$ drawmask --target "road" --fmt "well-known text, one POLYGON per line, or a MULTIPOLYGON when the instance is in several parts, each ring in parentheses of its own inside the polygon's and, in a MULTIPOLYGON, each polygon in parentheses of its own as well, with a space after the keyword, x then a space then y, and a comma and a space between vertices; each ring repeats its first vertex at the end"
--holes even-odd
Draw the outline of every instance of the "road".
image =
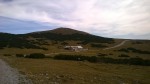
POLYGON ((25 76, 20 74, 19 73, 16 69, 12 68, 6 63, 1 59, 0 60, 0 84, 32 84, 32 82, 28 80, 27 80, 25 76))
POLYGON ((128 41, 130 40, 125 40, 123 41, 119 44, 112 47, 105 48, 102 50, 106 50, 115 48, 119 47, 123 45, 128 41))

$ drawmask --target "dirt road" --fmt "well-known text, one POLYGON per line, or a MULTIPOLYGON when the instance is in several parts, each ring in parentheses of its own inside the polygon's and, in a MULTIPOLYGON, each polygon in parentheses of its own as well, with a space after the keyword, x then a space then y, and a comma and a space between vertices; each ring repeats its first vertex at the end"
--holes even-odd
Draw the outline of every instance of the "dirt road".
POLYGON ((112 47, 105 48, 102 50, 106 50, 119 47, 123 45, 128 41, 130 40, 125 40, 123 41, 119 44, 112 47))
POLYGON ((24 75, 19 74, 19 73, 16 69, 12 68, 6 63, 1 59, 0 60, 0 84, 32 84, 32 82, 26 79, 24 75))

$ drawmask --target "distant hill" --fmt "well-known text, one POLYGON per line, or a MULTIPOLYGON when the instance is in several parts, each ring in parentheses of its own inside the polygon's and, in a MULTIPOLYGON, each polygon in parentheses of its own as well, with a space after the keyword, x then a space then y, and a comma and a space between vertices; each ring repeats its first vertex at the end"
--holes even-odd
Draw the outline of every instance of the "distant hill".
POLYGON ((0 33, 0 48, 2 49, 6 47, 11 48, 22 48, 20 49, 26 48, 31 49, 29 48, 34 49, 42 49, 46 50, 46 48, 40 46, 43 45, 48 45, 48 42, 46 41, 55 41, 59 42, 72 41, 78 41, 78 44, 83 45, 85 45, 91 43, 108 43, 110 44, 114 42, 115 41, 111 38, 108 38, 92 35, 88 33, 81 31, 76 30, 68 28, 57 28, 57 29, 45 31, 35 32, 24 34, 14 34, 4 33, 0 33), (33 39, 30 39, 31 38, 33 39))
POLYGON ((26 34, 24 35, 26 36, 30 36, 34 38, 44 38, 50 40, 61 41, 72 40, 77 41, 92 42, 100 42, 100 43, 104 42, 109 43, 113 42, 113 39, 109 38, 106 38, 102 37, 89 34, 85 32, 80 31, 67 28, 57 28, 57 29, 46 31, 37 32, 26 34))
MULTIPOLYGON (((60 27, 62 28, 57 28, 53 30, 45 31, 37 32, 40 33, 49 33, 60 34, 65 35, 78 34, 88 35, 90 33, 88 33, 81 31, 76 30, 68 28, 60 27)), ((36 33, 36 32, 35 31, 35 33, 36 33)))
POLYGON ((34 44, 29 40, 25 37, 21 35, 10 34, 6 33, 0 33, 0 49, 2 49, 6 47, 9 48, 17 48, 24 49, 22 48, 32 49, 30 48, 35 49, 46 49, 44 48, 43 48, 39 46, 38 46, 35 44, 34 44))

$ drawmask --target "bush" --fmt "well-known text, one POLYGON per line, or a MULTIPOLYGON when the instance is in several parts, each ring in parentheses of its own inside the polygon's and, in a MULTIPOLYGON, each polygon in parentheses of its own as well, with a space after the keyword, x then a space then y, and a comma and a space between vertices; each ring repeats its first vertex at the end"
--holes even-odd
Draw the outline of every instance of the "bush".
POLYGON ((41 53, 33 53, 31 54, 26 56, 26 58, 35 58, 36 59, 45 58, 45 55, 41 53))
POLYGON ((138 65, 143 65, 144 61, 142 58, 130 58, 129 60, 129 64, 138 65))
POLYGON ((119 51, 128 53, 130 51, 124 48, 121 49, 117 51, 119 51))
POLYGON ((113 55, 111 52, 109 55, 113 55))
POLYGON ((97 62, 97 57, 95 56, 89 56, 75 55, 60 55, 62 54, 54 56, 54 59, 63 60, 71 60, 78 61, 82 61, 86 60, 90 62, 97 62))
POLYGON ((96 56, 92 56, 88 58, 88 61, 91 62, 99 62, 97 61, 98 59, 96 56))
POLYGON ((62 42, 61 45, 68 45, 70 43, 64 42, 62 42))
POLYGON ((132 42, 132 44, 143 44, 143 43, 139 41, 136 41, 132 42))
POLYGON ((9 54, 4 54, 4 56, 12 56, 9 54))
MULTIPOLYGON (((75 55, 57 55, 53 57, 55 58, 53 59, 62 60, 67 60, 82 61, 87 60, 87 61, 95 63, 99 62, 100 63, 105 63, 120 64, 124 64, 135 65, 150 66, 150 60, 144 60, 141 58, 136 58, 138 57, 134 58, 130 58, 126 59, 128 58, 124 59, 115 59, 108 57, 103 57, 89 56, 75 55)), ((124 54, 123 56, 125 56, 124 54)))
POLYGON ((99 48, 103 48, 107 47, 107 46, 100 44, 91 44, 91 47, 99 48))
POLYGON ((117 57, 131 57, 125 54, 122 54, 117 57))
POLYGON ((136 65, 149 66, 150 66, 150 60, 144 60, 141 58, 139 58, 135 57, 137 58, 123 59, 115 59, 107 57, 108 58, 104 57, 102 57, 98 59, 98 62, 105 63, 119 64, 123 64, 136 65))
POLYGON ((47 50, 49 49, 46 48, 41 48, 46 51, 47 50))
POLYGON ((16 57, 24 57, 24 55, 22 54, 16 54, 16 57))
POLYGON ((127 48, 123 48, 117 51, 125 52, 128 53, 128 52, 132 52, 142 54, 150 54, 150 51, 145 51, 137 49, 131 47, 127 48))
POLYGON ((106 54, 98 53, 97 56, 101 57, 106 56, 108 55, 106 54))

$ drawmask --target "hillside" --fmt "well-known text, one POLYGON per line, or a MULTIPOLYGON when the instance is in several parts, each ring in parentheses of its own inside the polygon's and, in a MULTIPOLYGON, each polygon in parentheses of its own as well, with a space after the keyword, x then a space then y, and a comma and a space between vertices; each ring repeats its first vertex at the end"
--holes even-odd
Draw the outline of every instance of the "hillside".
POLYGON ((97 42, 104 43, 102 42, 109 43, 113 42, 113 39, 109 38, 106 38, 102 37, 89 34, 85 32, 80 31, 67 28, 58 28, 53 30, 47 31, 35 32, 33 33, 25 34, 25 36, 30 36, 34 38, 44 38, 48 40, 62 41, 71 40, 75 41, 88 42, 86 43, 91 42, 97 42))
POLYGON ((40 52, 43 53, 47 54, 52 53, 64 53, 79 54, 86 55, 90 56, 100 54, 98 53, 106 54, 110 57, 115 58, 120 58, 119 55, 124 54, 128 55, 132 57, 141 57, 145 59, 150 59, 149 57, 150 49, 150 41, 148 40, 140 40, 122 39, 116 39, 108 38, 92 35, 88 33, 80 31, 67 28, 56 28, 58 29, 51 30, 34 32, 25 34, 14 34, 4 33, 0 33, 0 53, 3 54, 10 54, 23 53, 23 54, 40 52), (88 51, 78 52, 79 53, 71 52, 69 51, 64 49, 64 45, 65 47, 66 45, 71 46, 81 46, 85 49, 88 49, 88 51))
POLYGON ((52 30, 47 31, 35 32, 36 33, 51 33, 64 35, 79 34, 88 35, 90 34, 82 31, 80 31, 68 28, 60 27, 61 28, 57 28, 52 30))
POLYGON ((45 48, 41 46, 44 45, 48 45, 53 42, 57 43, 61 43, 67 41, 72 41, 77 42, 78 40, 78 43, 73 44, 76 45, 85 45, 91 43, 110 43, 110 44, 114 42, 113 39, 109 38, 106 38, 102 37, 89 34, 85 32, 80 31, 67 28, 57 28, 57 29, 45 31, 36 32, 25 34, 12 34, 4 33, 0 33, 0 45, 1 45, 0 47, 1 49, 6 48, 19 48, 24 49, 22 48, 33 49, 41 49, 48 50, 45 48))
POLYGON ((69 84, 73 83, 78 84, 100 84, 98 83, 105 84, 118 84, 122 83, 131 84, 150 84, 150 75, 148 74, 150 70, 149 65, 150 67, 150 40, 142 40, 120 39, 115 39, 102 37, 89 34, 85 32, 80 31, 67 28, 58 28, 53 30, 43 31, 34 32, 26 34, 18 34, 0 33, 0 59, 2 59, 12 66, 16 68, 20 73, 25 74, 28 78, 32 80, 33 84, 37 84, 41 83, 45 84, 49 83, 56 84, 54 83, 65 84, 69 84), (67 50, 63 47, 67 45, 73 46, 77 46, 81 45, 84 49, 80 51, 67 50))
POLYGON ((34 44, 29 40, 25 37, 20 35, 11 34, 5 33, 0 33, 0 49, 9 48, 18 48, 23 49, 24 48, 31 49, 29 48, 40 49, 45 49, 43 48, 42 48, 34 44))

